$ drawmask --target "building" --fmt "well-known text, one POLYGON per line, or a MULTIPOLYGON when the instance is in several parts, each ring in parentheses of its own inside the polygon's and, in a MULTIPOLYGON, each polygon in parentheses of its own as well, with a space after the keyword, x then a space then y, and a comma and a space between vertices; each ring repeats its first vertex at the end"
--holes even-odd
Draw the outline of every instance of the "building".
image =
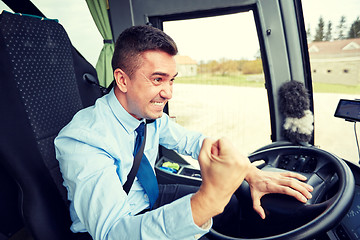
POLYGON ((354 39, 348 39, 332 41, 313 42, 308 45, 312 75, 313 82, 319 82, 350 85, 356 85, 360 84, 360 38, 356 38, 354 39))
POLYGON ((197 74, 197 62, 188 56, 175 55, 175 59, 177 66, 178 75, 179 77, 192 76, 196 76, 197 74))

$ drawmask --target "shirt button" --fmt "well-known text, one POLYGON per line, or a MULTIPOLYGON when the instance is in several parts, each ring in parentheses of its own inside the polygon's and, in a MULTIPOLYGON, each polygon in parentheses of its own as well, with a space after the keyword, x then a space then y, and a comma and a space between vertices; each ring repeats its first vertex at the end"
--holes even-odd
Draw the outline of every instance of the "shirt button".
POLYGON ((146 194, 144 194, 144 198, 147 200, 148 199, 148 195, 146 194))

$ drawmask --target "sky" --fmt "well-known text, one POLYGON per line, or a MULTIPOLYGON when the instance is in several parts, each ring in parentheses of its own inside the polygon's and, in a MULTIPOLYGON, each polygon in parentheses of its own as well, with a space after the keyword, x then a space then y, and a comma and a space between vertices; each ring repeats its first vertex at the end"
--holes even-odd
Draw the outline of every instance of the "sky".
POLYGON ((248 12, 242 13, 198 19, 167 22, 164 23, 164 31, 172 37, 178 45, 179 53, 181 55, 187 55, 198 61, 205 61, 224 58, 230 59, 245 58, 254 58, 255 55, 259 47, 255 24, 252 12, 248 12), (246 44, 241 44, 244 40, 247 39, 246 44), (237 25, 233 23, 247 23, 237 25), (242 36, 246 33, 246 38, 242 36), (231 33, 228 32, 232 29, 231 33))
MULTIPOLYGON (((235 14, 213 18, 169 22, 164 24, 164 30, 177 42, 180 54, 190 56, 197 61, 201 61, 218 60, 222 58, 231 59, 253 59, 259 49, 252 13, 247 13, 235 14)), ((33 0, 34 4, 38 6, 44 14, 50 18, 57 18, 67 31, 74 46, 94 65, 95 65, 103 44, 102 38, 97 29, 87 8, 85 0, 33 0)), ((347 24, 350 25, 360 14, 360 0, 303 0, 303 6, 305 18, 305 26, 310 28, 314 34, 320 16, 322 16, 326 24, 330 20, 335 28, 343 14, 347 16, 347 24)), ((0 9, 8 9, 0 0, 0 9)))
POLYGON ((318 24, 319 17, 322 16, 326 24, 331 21, 334 27, 338 24, 342 15, 345 15, 347 18, 347 23, 350 28, 350 24, 355 21, 358 16, 360 18, 360 0, 342 0, 344 1, 336 0, 303 0, 304 15, 306 23, 306 28, 310 25, 313 35, 318 24))

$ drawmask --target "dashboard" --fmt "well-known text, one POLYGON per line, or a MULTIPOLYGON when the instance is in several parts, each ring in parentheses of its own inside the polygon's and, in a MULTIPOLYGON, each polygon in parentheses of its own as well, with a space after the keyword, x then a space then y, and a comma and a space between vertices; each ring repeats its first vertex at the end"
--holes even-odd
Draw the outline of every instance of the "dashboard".
POLYGON ((355 180, 356 185, 355 190, 354 198, 351 206, 348 212, 342 220, 336 227, 324 234, 315 239, 324 240, 347 240, 360 239, 360 166, 349 162, 346 162, 352 170, 355 180))
POLYGON ((341 222, 335 229, 335 233, 339 239, 360 239, 360 187, 358 184, 355 188, 355 194, 353 202, 351 207, 347 214, 341 222))

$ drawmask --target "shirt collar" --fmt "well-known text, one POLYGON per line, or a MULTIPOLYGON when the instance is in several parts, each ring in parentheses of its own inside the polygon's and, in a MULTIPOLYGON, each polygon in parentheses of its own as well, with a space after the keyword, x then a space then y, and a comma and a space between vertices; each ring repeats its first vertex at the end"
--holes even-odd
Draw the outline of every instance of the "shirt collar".
POLYGON ((141 123, 146 121, 144 119, 140 120, 137 119, 131 115, 125 110, 116 97, 114 91, 114 87, 107 96, 107 100, 111 110, 118 121, 129 134, 135 131, 135 130, 140 124, 141 123))

